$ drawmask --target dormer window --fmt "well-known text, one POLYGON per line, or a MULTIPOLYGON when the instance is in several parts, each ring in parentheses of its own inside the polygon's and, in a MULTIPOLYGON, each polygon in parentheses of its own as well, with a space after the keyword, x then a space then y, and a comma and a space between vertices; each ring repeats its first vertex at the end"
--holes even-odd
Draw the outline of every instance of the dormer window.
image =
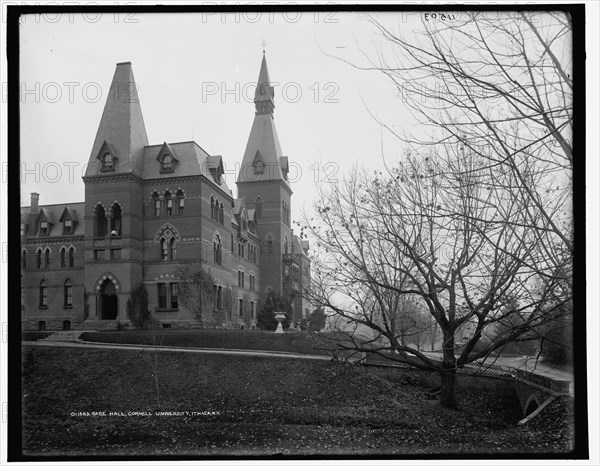
POLYGON ((162 165, 162 171, 165 172, 172 172, 173 170, 173 160, 170 154, 166 154, 163 156, 162 165))
POLYGON ((40 222, 40 226, 39 233, 40 236, 46 236, 50 233, 49 232, 48 222, 44 220, 40 222))
POLYGON ((255 174, 263 174, 264 172, 264 164, 261 160, 257 160, 254 164, 255 172, 255 174))
POLYGON ((109 152, 107 152, 103 155, 102 160, 102 170, 105 171, 114 171, 114 160, 113 155, 109 152))
POLYGON ((73 221, 69 219, 68 220, 64 220, 63 225, 63 234, 72 234, 73 232, 73 221))

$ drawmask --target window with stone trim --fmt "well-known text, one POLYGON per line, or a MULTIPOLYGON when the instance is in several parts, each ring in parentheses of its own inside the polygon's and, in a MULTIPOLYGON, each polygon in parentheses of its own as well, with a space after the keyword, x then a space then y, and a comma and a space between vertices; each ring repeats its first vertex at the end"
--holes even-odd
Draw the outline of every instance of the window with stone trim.
POLYGON ((48 303, 48 286, 46 281, 42 280, 40 283, 39 288, 39 306, 44 308, 47 307, 48 303))
POLYGON ((72 307, 72 284, 71 280, 67 279, 64 284, 64 307, 72 307))
POLYGON ((222 246, 220 236, 215 234, 213 241, 213 246, 214 262, 218 265, 222 265, 222 246))
POLYGON ((166 191, 164 196, 165 200, 166 208, 166 215, 172 216, 173 212, 173 200, 169 191, 166 191))
POLYGON ((178 190, 176 194, 177 200, 178 211, 178 215, 183 215, 184 213, 184 195, 182 191, 178 190))

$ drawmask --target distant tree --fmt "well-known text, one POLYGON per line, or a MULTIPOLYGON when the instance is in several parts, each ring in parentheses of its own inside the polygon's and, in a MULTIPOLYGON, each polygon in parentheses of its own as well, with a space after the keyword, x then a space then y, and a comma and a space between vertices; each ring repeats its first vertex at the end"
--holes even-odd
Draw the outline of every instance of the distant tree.
POLYGON ((550 320, 542 327, 540 332, 541 336, 540 349, 541 355, 547 361, 556 364, 568 364, 572 363, 573 353, 573 319, 572 315, 573 307, 572 302, 569 302, 556 309, 556 317, 550 320))
POLYGON ((273 331, 277 329, 278 322, 275 318, 275 314, 279 311, 283 312, 287 318, 281 322, 284 329, 289 328, 291 322, 292 312, 292 305, 293 299, 286 295, 283 295, 273 290, 271 290, 262 297, 259 303, 259 308, 257 316, 257 324, 260 329, 273 331))
POLYGON ((83 319, 84 321, 88 319, 90 310, 89 299, 90 292, 84 287, 84 294, 83 298, 84 306, 84 312, 83 319))
POLYGON ((141 281, 132 291, 127 301, 126 307, 127 311, 127 315, 133 325, 137 328, 146 328, 151 320, 151 314, 148 307, 148 294, 144 284, 141 281))
POLYGON ((323 306, 319 306, 311 313, 308 319, 308 328, 313 331, 318 331, 322 330, 325 326, 326 322, 326 317, 323 306))
POLYGON ((251 325, 252 319, 250 315, 250 299, 248 294, 244 294, 243 299, 243 318, 244 324, 246 328, 251 328, 251 325))

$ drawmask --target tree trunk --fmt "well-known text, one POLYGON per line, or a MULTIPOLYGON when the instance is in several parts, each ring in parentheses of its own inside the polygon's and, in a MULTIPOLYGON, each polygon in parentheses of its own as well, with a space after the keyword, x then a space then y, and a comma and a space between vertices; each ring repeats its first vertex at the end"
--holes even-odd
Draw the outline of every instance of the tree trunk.
POLYGON ((450 408, 455 408, 456 406, 454 396, 455 387, 456 373, 454 369, 449 371, 440 373, 441 379, 441 384, 440 403, 443 407, 450 408))
POLYGON ((443 407, 450 408, 456 408, 454 397, 456 374, 456 360, 454 352, 454 334, 449 332, 444 332, 443 353, 442 372, 440 373, 441 381, 441 386, 440 403, 443 407))

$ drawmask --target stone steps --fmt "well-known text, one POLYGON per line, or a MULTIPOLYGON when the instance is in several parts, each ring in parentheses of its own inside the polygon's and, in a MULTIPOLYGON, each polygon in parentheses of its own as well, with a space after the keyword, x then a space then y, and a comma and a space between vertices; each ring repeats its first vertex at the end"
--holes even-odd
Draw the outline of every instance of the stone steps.
POLYGON ((88 320, 78 324, 74 329, 81 332, 92 331, 116 329, 119 327, 117 321, 106 321, 88 320))
POLYGON ((45 340, 62 341, 73 341, 78 339, 83 332, 75 330, 67 330, 65 331, 57 331, 49 335, 45 340))

